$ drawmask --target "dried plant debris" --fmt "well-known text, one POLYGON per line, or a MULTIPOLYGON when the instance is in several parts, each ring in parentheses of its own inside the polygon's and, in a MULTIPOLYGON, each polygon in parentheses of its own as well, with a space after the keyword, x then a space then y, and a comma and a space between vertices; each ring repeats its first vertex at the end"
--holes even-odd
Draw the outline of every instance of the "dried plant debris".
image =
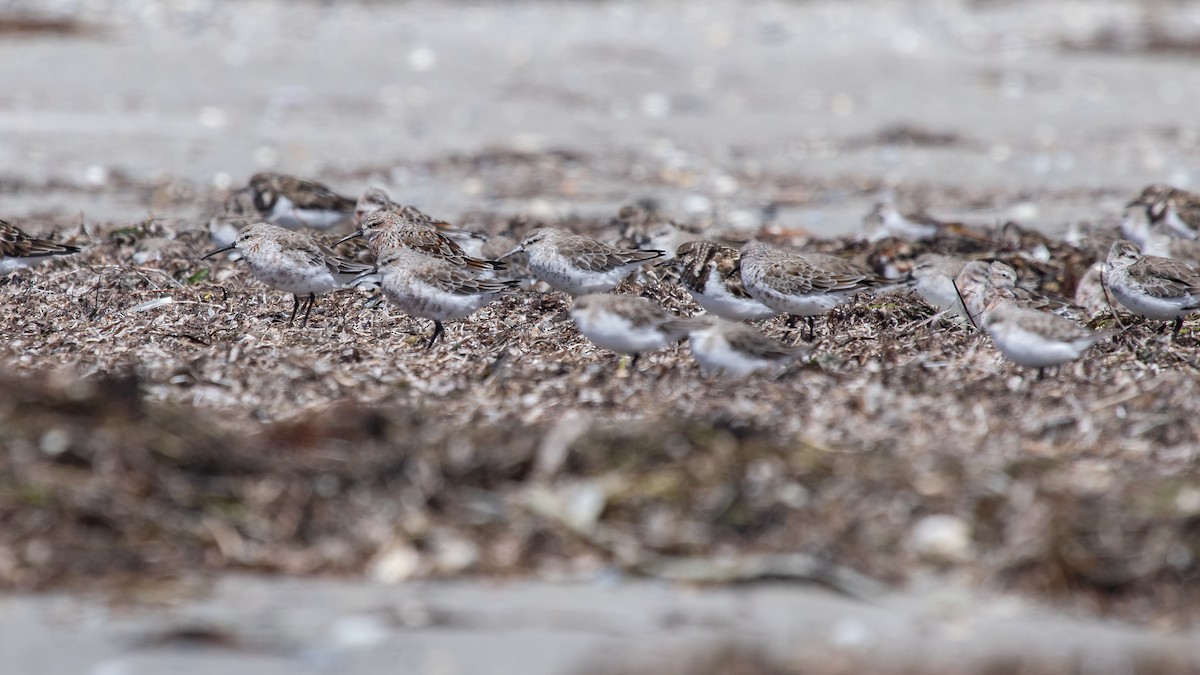
MULTIPOLYGON (((856 299, 820 321, 811 356, 774 376, 732 381, 702 377, 684 344, 645 354, 635 369, 577 334, 562 295, 518 291, 447 327, 444 343, 424 351, 426 323, 371 304, 367 290, 333 292, 314 309, 308 328, 288 327, 289 298, 259 284, 239 262, 196 261, 214 246, 196 223, 152 219, 134 224, 90 225, 71 237, 81 253, 0 279, 3 369, 0 373, 0 584, 19 590, 169 580, 191 573, 235 569, 297 574, 363 574, 385 581, 464 574, 575 576, 604 568, 695 583, 740 583, 766 577, 799 579, 867 597, 924 569, 955 570, 989 587, 1015 589, 1036 598, 1140 621, 1183 623, 1195 618, 1200 474, 1194 459, 1200 440, 1200 346, 1191 323, 1174 344, 1156 326, 1138 323, 1043 381, 1005 361, 985 338, 962 328, 930 326, 934 312, 907 290, 856 299)), ((1009 262, 1027 285, 1065 297, 1096 256, 1013 225, 917 244, 808 241, 810 247, 893 268, 936 248, 1009 262)), ((617 290, 647 296, 679 315, 699 310, 663 268, 635 274, 617 290)), ((568 226, 615 241, 610 219, 576 219, 568 226)), ((776 339, 796 340, 782 318, 759 324, 776 339)), ((516 230, 551 224, 495 217, 495 225, 516 230)), ((1100 314, 1092 328, 1113 326, 1111 314, 1100 314)))
POLYGON ((93 34, 100 32, 98 27, 81 22, 73 18, 41 16, 24 13, 4 13, 0 9, 0 35, 19 36, 44 35, 69 36, 79 36, 93 34))
POLYGON ((1172 22, 1167 18, 1150 14, 1142 17, 1140 21, 1116 24, 1102 28, 1082 38, 1065 38, 1060 41, 1061 48, 1065 51, 1123 54, 1147 54, 1186 57, 1193 57, 1200 52, 1200 37, 1191 26, 1183 22, 1172 22))
MULTIPOLYGON (((965 658, 960 654, 928 653, 914 656, 912 647, 888 650, 886 656, 861 650, 826 647, 804 649, 793 647, 788 658, 772 656, 762 649, 732 645, 715 649, 699 650, 683 655, 638 661, 621 665, 599 665, 579 670, 580 675, 780 675, 849 675, 868 672, 884 675, 990 675, 1000 673, 1020 673, 1024 675, 1053 675, 1061 673, 1086 672, 1093 670, 1100 661, 1085 654, 988 656, 965 658), (908 656, 898 657, 896 651, 909 652, 908 656)), ((1187 656, 1166 648, 1156 650, 1148 648, 1132 654, 1121 662, 1122 672, 1179 675, 1194 672, 1194 663, 1187 656)))

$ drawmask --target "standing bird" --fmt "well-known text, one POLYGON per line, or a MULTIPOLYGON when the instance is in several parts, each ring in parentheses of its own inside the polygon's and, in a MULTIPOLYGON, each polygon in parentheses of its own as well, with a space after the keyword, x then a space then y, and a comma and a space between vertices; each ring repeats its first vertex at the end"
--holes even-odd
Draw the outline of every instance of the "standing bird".
POLYGON ((656 350, 678 341, 687 336, 690 329, 699 326, 695 319, 680 318, 649 299, 630 295, 590 294, 576 298, 570 311, 571 316, 581 333, 597 346, 621 354, 634 355, 630 367, 635 367, 641 353, 656 350))
POLYGON ((1104 277, 1114 297, 1124 306, 1136 315, 1159 321, 1174 321, 1173 338, 1179 335, 1185 317, 1200 308, 1200 269, 1181 261, 1155 256, 1144 256, 1136 244, 1127 240, 1119 240, 1113 243, 1106 261, 1104 277))
POLYGON ((368 187, 357 200, 354 213, 354 223, 360 226, 367 216, 379 211, 392 209, 397 205, 384 189, 376 187, 368 187))
POLYGON ((969 261, 960 258, 930 253, 926 253, 917 258, 911 270, 911 275, 915 281, 914 290, 928 303, 943 313, 953 311, 965 319, 966 313, 959 291, 956 287, 955 280, 969 261))
POLYGON ((1153 184, 1145 187, 1139 196, 1126 205, 1127 209, 1140 210, 1142 214, 1137 214, 1131 219, 1128 214, 1122 227, 1128 237, 1142 239, 1139 244, 1144 246, 1144 234, 1148 227, 1158 224, 1166 225, 1179 237, 1187 239, 1197 239, 1200 235, 1200 195, 1163 184, 1153 184))
POLYGON ((607 292, 614 288, 635 269, 666 253, 660 250, 621 249, 589 237, 551 228, 538 228, 528 232, 514 251, 526 253, 529 268, 533 275, 556 290, 575 296, 607 292))
POLYGON ((740 252, 734 248, 703 240, 684 242, 676 250, 674 258, 659 264, 660 267, 669 266, 678 270, 681 284, 704 310, 717 316, 734 321, 760 320, 774 317, 779 313, 752 297, 745 288, 741 274, 740 252))
POLYGON ((765 335, 748 324, 733 322, 713 317, 695 317, 704 321, 690 331, 689 344, 692 354, 704 374, 716 372, 732 378, 743 377, 781 365, 809 353, 809 348, 786 345, 765 335))
POLYGON ((1042 379, 1045 368, 1076 359, 1092 345, 1115 335, 1115 331, 1094 332, 1082 325, 1053 313, 1022 306, 1000 294, 988 306, 982 326, 998 349, 1010 360, 1023 367, 1036 368, 1038 381, 1042 379))
POLYGON ((1181 237, 1167 225, 1159 223, 1149 226, 1143 241, 1140 245, 1143 254, 1175 259, 1194 265, 1200 264, 1200 240, 1181 237))
MULTIPOLYGON (((350 220, 353 216, 356 203, 354 199, 340 195, 323 184, 273 172, 260 172, 251 177, 246 187, 241 192, 249 193, 252 205, 262 219, 269 223, 290 229, 297 229, 305 227, 322 230, 330 229, 350 220)), ((241 198, 235 193, 235 200, 241 198)))
POLYGON ((877 242, 889 237, 893 237, 906 241, 923 241, 934 237, 947 228, 947 224, 921 213, 903 213, 891 202, 880 202, 863 218, 865 239, 869 242, 877 242))
POLYGON ((79 253, 80 247, 64 244, 59 244, 47 239, 32 237, 20 229, 4 220, 0 220, 0 276, 6 275, 16 270, 34 265, 56 256, 79 253))
POLYGON ((699 232, 694 228, 680 225, 664 215, 652 200, 644 200, 621 207, 611 222, 620 234, 619 244, 629 243, 633 248, 648 250, 664 250, 667 258, 684 242, 694 239, 699 232))
POLYGON ((316 242, 306 235, 264 222, 250 225, 240 231, 234 243, 206 254, 202 260, 222 252, 234 249, 238 250, 257 279, 268 286, 294 295, 294 306, 287 325, 292 326, 302 302, 305 308, 302 326, 306 326, 317 295, 360 282, 373 270, 373 266, 346 260, 336 255, 331 249, 316 242))
POLYGON ((436 225, 436 221, 414 207, 402 206, 392 209, 383 209, 368 213, 357 231, 340 240, 337 244, 358 237, 366 238, 370 252, 379 263, 390 257, 394 250, 405 248, 460 266, 466 266, 478 270, 491 270, 504 269, 504 263, 476 258, 468 255, 455 239, 450 237, 436 225))
POLYGON ((499 280, 483 277, 472 267, 431 256, 404 246, 392 248, 380 262, 381 287, 386 298, 407 315, 430 319, 434 322, 434 330, 426 344, 426 349, 432 348, 444 331, 443 322, 464 318, 497 298, 499 294, 518 285, 518 280, 499 280))
POLYGON ((864 267, 845 259, 829 255, 796 252, 780 249, 758 241, 752 241, 741 250, 742 279, 750 295, 772 309, 792 316, 791 323, 796 316, 804 317, 808 328, 808 340, 814 339, 813 318, 845 302, 858 293, 878 288, 887 281, 864 267))
MULTIPOLYGON (((361 228, 367 217, 379 211, 391 211, 410 221, 426 225, 458 244, 466 254, 476 258, 482 258, 485 245, 489 242, 489 237, 483 234, 453 227, 447 222, 430 217, 413 206, 402 205, 392 200, 383 188, 371 187, 365 191, 356 204, 354 219, 355 224, 361 228)), ((510 249, 511 244, 500 253, 510 249)))
MULTIPOLYGON (((963 266, 954 280, 954 285, 963 307, 964 317, 974 328, 981 328, 986 317, 987 306, 993 278, 989 262, 976 260, 969 262, 963 266)), ((1015 300, 1015 295, 1010 297, 1015 300)))

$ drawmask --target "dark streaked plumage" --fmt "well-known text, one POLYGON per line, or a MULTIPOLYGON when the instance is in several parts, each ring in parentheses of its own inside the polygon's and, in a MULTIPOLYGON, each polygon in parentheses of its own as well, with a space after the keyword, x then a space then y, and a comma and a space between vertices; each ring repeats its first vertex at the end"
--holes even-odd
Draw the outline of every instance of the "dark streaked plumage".
POLYGON ((339 194, 322 184, 288 175, 270 172, 260 172, 251 177, 245 190, 251 195, 253 206, 261 217, 268 222, 290 229, 305 227, 320 229, 328 229, 347 221, 352 217, 355 207, 355 200, 339 194))
POLYGON ((670 265, 679 271, 681 284, 706 311, 726 319, 737 321, 767 319, 779 313, 752 297, 745 288, 741 273, 740 253, 737 249, 705 240, 684 242, 676 250, 674 259, 662 265, 670 265))
POLYGON ((6 221, 0 219, 0 274, 6 274, 16 269, 34 264, 51 257, 76 253, 80 251, 80 247, 57 243, 48 239, 33 237, 6 221))
POLYGON ((1127 208, 1138 208, 1143 209, 1149 225, 1161 224, 1170 227, 1178 236, 1195 240, 1200 234, 1200 195, 1164 184, 1152 184, 1145 187, 1138 197, 1127 204, 1127 208))

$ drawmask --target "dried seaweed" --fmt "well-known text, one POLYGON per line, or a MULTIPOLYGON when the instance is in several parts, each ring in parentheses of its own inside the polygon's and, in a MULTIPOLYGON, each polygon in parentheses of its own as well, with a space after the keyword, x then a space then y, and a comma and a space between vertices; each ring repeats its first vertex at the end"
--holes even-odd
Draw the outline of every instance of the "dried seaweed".
MULTIPOLYGON (((656 573, 653 561, 700 561, 718 582, 728 561, 802 561, 898 584, 924 569, 957 569, 982 584, 1141 621, 1185 623, 1195 619, 1200 474, 1195 465, 1199 346, 1190 329, 1174 344, 1153 324, 1139 324, 1042 382, 1003 360, 983 336, 926 325, 933 312, 906 291, 859 299, 818 321, 815 358, 775 377, 730 381, 702 378, 683 344, 644 356, 635 371, 577 335, 560 295, 521 291, 447 327, 445 344, 424 352, 419 339, 428 327, 349 290, 322 297, 307 329, 287 327, 288 298, 257 283, 239 263, 195 260, 212 246, 192 223, 157 221, 89 227, 74 240, 85 252, 1 279, 4 374, 0 374, 0 585, 20 589, 74 587, 103 577, 116 583, 236 569, 295 574, 366 574, 385 580, 470 573, 576 576, 610 564, 631 573, 656 573), (930 549, 915 534, 929 516, 949 516, 966 539, 930 549)), ((960 241, 961 246, 1013 263, 1027 284, 1066 295, 1095 255, 1010 226, 960 241)), ((654 298, 679 314, 698 311, 686 293, 654 271, 630 280, 621 290, 654 298)), ((827 241, 809 244, 866 260, 907 260, 928 246, 827 241)), ((575 229, 607 235, 608 220, 575 219, 575 229)), ((780 319, 762 325, 775 337, 794 339, 780 319)))

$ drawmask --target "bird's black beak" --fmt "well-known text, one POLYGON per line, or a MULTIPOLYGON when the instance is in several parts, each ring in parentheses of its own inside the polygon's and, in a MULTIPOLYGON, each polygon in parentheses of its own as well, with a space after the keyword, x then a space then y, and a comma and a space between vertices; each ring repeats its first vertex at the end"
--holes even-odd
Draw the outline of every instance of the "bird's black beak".
POLYGON ((1131 201, 1125 205, 1125 208, 1131 208, 1141 206, 1146 206, 1145 202, 1139 197, 1131 201))
POLYGON ((360 229, 339 240, 333 244, 334 248, 344 242, 354 238, 363 236, 363 231, 360 229))
POLYGON ((211 252, 201 257, 200 260, 203 260, 218 254, 224 252, 235 249, 237 245, 233 244, 229 245, 211 252))

